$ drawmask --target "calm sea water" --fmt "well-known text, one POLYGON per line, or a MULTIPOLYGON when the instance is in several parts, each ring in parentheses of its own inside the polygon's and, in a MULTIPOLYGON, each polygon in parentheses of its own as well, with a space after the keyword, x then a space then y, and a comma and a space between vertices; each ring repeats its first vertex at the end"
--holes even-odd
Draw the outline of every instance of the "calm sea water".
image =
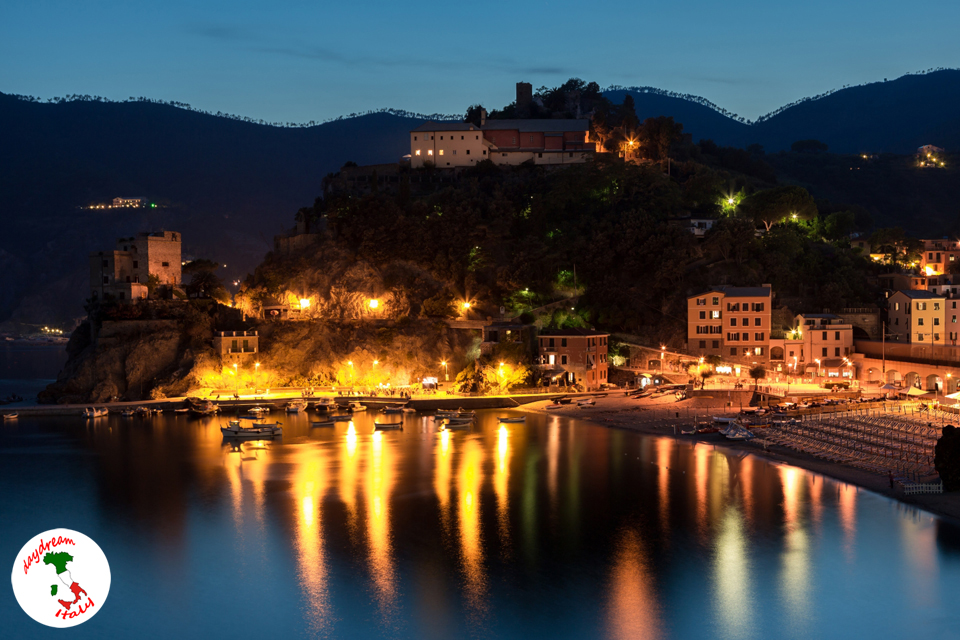
POLYGON ((36 394, 56 379, 57 375, 67 360, 66 345, 56 345, 37 343, 17 343, 0 341, 0 399, 4 399, 14 394, 22 397, 25 401, 17 403, 13 406, 36 404, 36 394))
MULTIPOLYGON (((146 420, 111 417, 88 423, 78 418, 25 419, 4 426, 0 449, 0 556, 12 563, 20 547, 36 533, 59 526, 78 530, 96 539, 110 561, 113 581, 108 600, 92 620, 66 633, 77 638, 333 637, 338 638, 960 638, 960 532, 935 517, 857 488, 718 448, 597 427, 551 416, 529 416, 525 424, 499 424, 496 413, 487 413, 470 432, 440 432, 423 417, 406 417, 404 432, 373 433, 373 415, 358 415, 353 424, 311 431, 307 416, 278 416, 286 429, 282 441, 224 444, 216 420, 166 416, 146 420)), ((0 601, 0 626, 4 638, 61 637, 65 633, 43 628, 21 612, 7 586, 0 601)))

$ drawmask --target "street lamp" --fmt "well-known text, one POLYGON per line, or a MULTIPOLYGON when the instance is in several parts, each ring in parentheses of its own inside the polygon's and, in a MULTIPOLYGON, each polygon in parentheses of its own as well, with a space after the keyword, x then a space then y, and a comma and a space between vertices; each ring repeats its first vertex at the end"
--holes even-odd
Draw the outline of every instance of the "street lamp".
POLYGON ((235 378, 236 386, 236 396, 239 397, 239 382, 238 369, 238 365, 239 364, 235 363, 231 366, 233 366, 235 378))
POLYGON ((368 305, 371 310, 376 310, 379 306, 379 300, 374 298, 368 301, 368 305))
POLYGON ((260 363, 259 362, 255 362, 255 387, 258 388, 259 386, 259 382, 258 373, 260 365, 260 363))
POLYGON ((440 365, 444 368, 445 372, 445 381, 449 381, 448 369, 448 365, 447 361, 443 360, 440 365))
POLYGON ((817 377, 819 378, 821 375, 820 364, 821 366, 821 360, 819 359, 815 359, 815 361, 817 365, 817 377))

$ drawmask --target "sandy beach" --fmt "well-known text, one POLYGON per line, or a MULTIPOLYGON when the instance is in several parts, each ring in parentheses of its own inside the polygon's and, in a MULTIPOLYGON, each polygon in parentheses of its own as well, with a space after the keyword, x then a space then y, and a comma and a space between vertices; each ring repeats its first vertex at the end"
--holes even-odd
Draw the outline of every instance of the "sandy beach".
POLYGON ((652 435, 675 437, 691 442, 701 442, 734 450, 748 452, 772 462, 791 465, 890 497, 925 510, 960 525, 960 493, 905 495, 898 486, 891 488, 887 477, 845 465, 824 460, 777 445, 772 445, 766 448, 748 441, 731 441, 717 433, 709 434, 681 435, 681 429, 690 430, 698 418, 701 423, 715 415, 735 415, 739 408, 733 409, 726 406, 726 402, 710 398, 692 398, 679 401, 671 394, 639 400, 627 397, 620 391, 615 391, 605 397, 597 398, 594 406, 580 408, 574 403, 566 405, 554 405, 548 401, 535 402, 519 408, 521 410, 576 418, 601 426, 631 430, 652 435))

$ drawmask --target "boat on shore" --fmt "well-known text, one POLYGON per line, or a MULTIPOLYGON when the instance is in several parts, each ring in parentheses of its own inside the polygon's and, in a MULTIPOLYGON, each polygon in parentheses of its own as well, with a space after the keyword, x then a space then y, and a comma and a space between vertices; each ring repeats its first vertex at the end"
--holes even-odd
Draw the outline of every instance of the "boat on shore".
POLYGON ((560 397, 552 399, 552 403, 556 405, 567 405, 572 403, 572 398, 568 397, 560 397))
POLYGON ((211 401, 205 401, 198 398, 187 398, 189 412, 194 415, 205 416, 213 415, 219 412, 219 406, 211 401))
POLYGON ((108 408, 88 407, 83 410, 82 414, 84 418, 89 419, 104 417, 108 415, 108 408))
POLYGON ((729 425, 734 423, 737 421, 737 417, 718 416, 713 416, 712 418, 713 422, 719 425, 729 425))
POLYGON ((231 421, 227 427, 221 427, 221 433, 226 438, 259 438, 274 437, 282 434, 282 426, 278 423, 256 423, 246 426, 237 421, 231 421))
POLYGON ((594 406, 596 403, 594 399, 591 398, 577 401, 577 406, 583 408, 583 407, 594 406))

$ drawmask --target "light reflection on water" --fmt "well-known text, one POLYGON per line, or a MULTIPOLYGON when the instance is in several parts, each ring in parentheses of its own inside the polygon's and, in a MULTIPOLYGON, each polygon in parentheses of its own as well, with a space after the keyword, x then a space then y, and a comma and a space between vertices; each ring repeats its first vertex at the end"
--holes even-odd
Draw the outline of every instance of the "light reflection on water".
MULTIPOLYGON (((202 635, 344 637, 528 637, 532 636, 636 638, 897 637, 956 637, 960 617, 950 604, 960 588, 960 543, 955 529, 924 513, 843 484, 714 446, 598 428, 557 417, 528 416, 526 424, 499 424, 495 414, 485 414, 471 431, 443 431, 422 416, 406 417, 403 432, 374 432, 372 414, 332 428, 310 429, 309 416, 285 416, 283 440, 223 444, 216 421, 163 416, 150 422, 112 418, 87 424, 78 419, 20 420, 0 442, 0 480, 17 491, 0 492, 0 540, 11 556, 23 541, 46 527, 71 526, 95 537, 110 558, 116 592, 94 625, 76 627, 80 637, 129 634, 135 628, 141 637, 198 637, 202 635), (153 602, 179 612, 143 627, 136 615, 136 588, 145 574, 154 578, 153 602), (258 604, 235 617, 215 615, 231 597, 253 594, 258 604), (36 496, 67 490, 70 501, 37 501, 36 496)), ((0 624, 20 635, 41 634, 2 606, 0 624)))

